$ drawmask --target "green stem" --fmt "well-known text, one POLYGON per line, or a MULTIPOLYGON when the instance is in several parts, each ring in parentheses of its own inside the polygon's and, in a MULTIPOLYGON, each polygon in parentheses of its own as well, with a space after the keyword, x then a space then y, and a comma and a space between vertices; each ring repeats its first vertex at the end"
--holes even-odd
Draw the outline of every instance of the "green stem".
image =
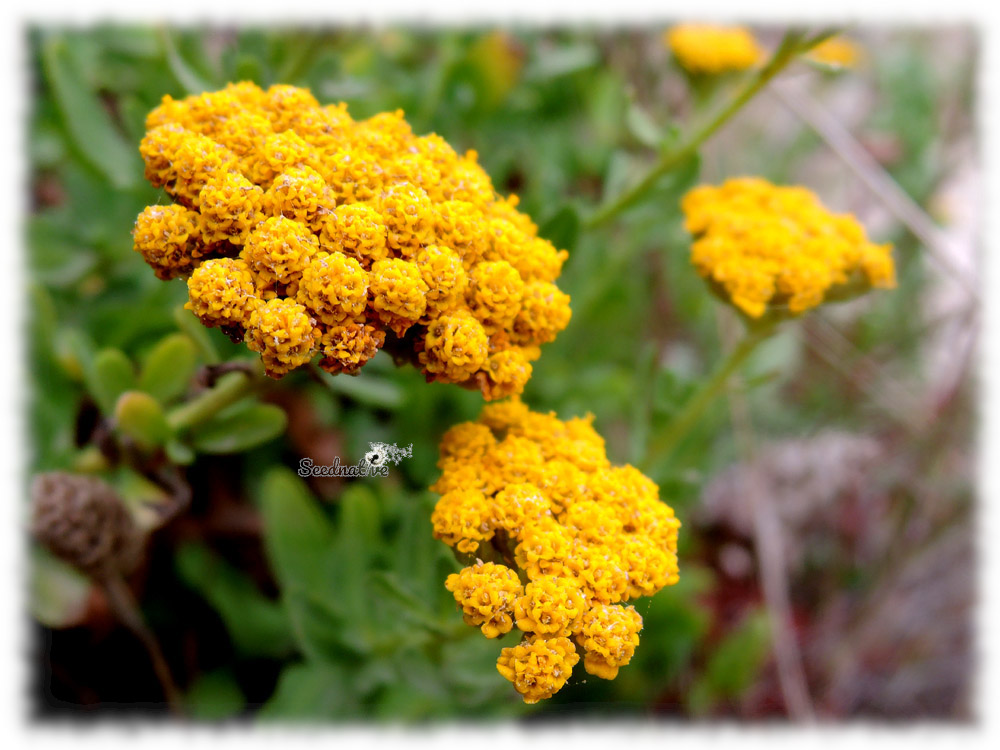
POLYGON ((655 185, 662 176, 695 154, 700 146, 729 120, 795 58, 836 33, 831 29, 804 40, 800 32, 788 31, 768 62, 718 114, 676 147, 662 154, 657 162, 641 180, 610 203, 599 209, 584 222, 585 228, 595 228, 604 224, 642 199, 655 185))
POLYGON ((721 394, 730 376, 741 366, 760 343, 772 335, 776 327, 776 321, 767 320, 761 324, 750 327, 746 335, 710 377, 687 401, 680 410, 657 436, 647 453, 645 463, 647 469, 655 466, 669 457, 678 444, 688 433, 710 404, 721 394))
POLYGON ((215 385, 192 400, 180 406, 169 414, 167 418, 168 424, 175 433, 186 430, 207 420, 226 407, 234 403, 250 393, 257 381, 243 372, 231 372, 221 377, 215 385))

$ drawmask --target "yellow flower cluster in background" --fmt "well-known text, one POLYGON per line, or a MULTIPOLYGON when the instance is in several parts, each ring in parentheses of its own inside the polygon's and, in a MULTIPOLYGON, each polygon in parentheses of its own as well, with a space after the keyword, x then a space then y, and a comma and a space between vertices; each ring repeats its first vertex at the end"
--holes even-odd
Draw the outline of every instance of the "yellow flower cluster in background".
POLYGON ((820 43, 809 52, 806 57, 810 61, 834 68, 851 68, 858 64, 861 58, 861 50, 857 45, 848 39, 840 36, 834 36, 820 43))
POLYGON ((344 104, 321 106, 307 89, 278 85, 265 90, 246 82, 178 101, 168 97, 146 118, 147 133, 140 145, 148 180, 174 198, 175 204, 150 206, 137 217, 133 245, 161 279, 188 277, 189 305, 207 327, 217 326, 261 355, 267 374, 277 378, 320 355, 320 366, 332 373, 358 371, 383 346, 420 367, 429 379, 479 388, 488 400, 522 392, 541 345, 554 339, 570 319, 569 297, 554 284, 568 255, 537 235, 537 226, 517 208, 517 196, 499 197, 473 150, 460 157, 439 135, 415 136, 399 110, 354 122, 344 104))
POLYGON ((775 186, 762 178, 731 178, 720 186, 697 186, 681 201, 687 229, 695 238, 690 257, 699 274, 712 282, 735 306, 751 317, 758 318, 770 307, 796 315, 820 304, 839 288, 895 287, 895 270, 890 244, 878 245, 868 241, 863 228, 853 216, 833 214, 826 210, 812 192, 802 187, 775 186))
POLYGON ((690 23, 674 26, 665 33, 664 40, 682 67, 694 74, 716 74, 749 69, 760 63, 764 56, 764 52, 751 32, 743 27, 731 27, 690 23))
POLYGON ((467 624, 480 628, 487 638, 497 638, 516 628, 524 635, 519 645, 502 649, 497 667, 529 704, 550 697, 565 684, 582 653, 586 672, 605 679, 615 679, 619 668, 629 663, 638 644, 643 618, 625 601, 652 594, 678 580, 677 539, 680 524, 670 507, 659 500, 658 486, 632 466, 612 466, 606 456, 604 441, 591 426, 592 418, 560 420, 553 414, 534 413, 518 399, 486 405, 477 421, 453 426, 441 440, 439 465, 443 474, 431 489, 441 494, 432 516, 435 537, 452 546, 469 565, 446 580, 467 624))

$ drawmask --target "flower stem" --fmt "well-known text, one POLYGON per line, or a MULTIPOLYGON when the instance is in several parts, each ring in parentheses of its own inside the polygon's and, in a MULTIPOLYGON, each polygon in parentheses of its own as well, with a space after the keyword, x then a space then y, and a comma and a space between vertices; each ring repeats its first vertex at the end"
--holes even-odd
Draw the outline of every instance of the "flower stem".
POLYGON ((205 421, 223 409, 249 394, 256 384, 256 379, 243 372, 230 372, 221 377, 214 386, 170 413, 167 418, 168 424, 174 432, 181 432, 205 421))
POLYGON ((600 208, 583 223, 586 228, 595 228, 601 226, 639 201, 652 189, 661 177, 695 154, 700 146, 729 120, 779 73, 800 54, 807 51, 834 34, 835 30, 828 30, 807 38, 801 32, 791 31, 786 33, 777 49, 766 64, 736 95, 720 112, 676 147, 663 153, 657 162, 643 178, 613 201, 600 208))
POLYGON ((647 452, 645 463, 646 468, 651 468, 669 458, 676 446, 688 433, 707 408, 722 392, 730 376, 741 366, 760 343, 772 335, 776 327, 776 321, 766 318, 762 323, 749 327, 747 334, 703 385, 695 391, 679 411, 659 434, 647 452))
POLYGON ((156 676, 161 685, 168 708, 176 716, 184 716, 182 697, 156 637, 147 625, 131 592, 118 571, 110 571, 99 577, 99 582, 107 596, 110 607, 120 621, 141 641, 149 656, 156 676))

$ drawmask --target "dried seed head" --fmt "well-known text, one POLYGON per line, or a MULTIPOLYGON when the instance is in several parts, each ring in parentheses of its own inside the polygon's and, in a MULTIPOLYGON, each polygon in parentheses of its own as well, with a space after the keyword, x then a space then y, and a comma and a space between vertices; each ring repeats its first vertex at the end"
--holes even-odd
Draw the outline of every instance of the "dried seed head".
POLYGON ((37 475, 32 485, 32 534, 54 554, 90 575, 98 576, 115 569, 124 575, 136 567, 142 548, 142 535, 115 490, 101 479, 62 472, 48 472, 37 475))

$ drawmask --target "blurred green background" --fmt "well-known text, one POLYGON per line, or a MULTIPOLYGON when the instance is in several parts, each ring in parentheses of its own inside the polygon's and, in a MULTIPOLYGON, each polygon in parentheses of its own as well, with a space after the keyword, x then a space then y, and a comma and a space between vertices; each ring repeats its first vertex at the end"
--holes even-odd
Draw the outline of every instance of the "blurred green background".
MULTIPOLYGON (((220 416, 192 445, 173 447, 170 456, 193 495, 190 510, 154 530, 132 585, 195 717, 328 720, 635 715, 762 718, 789 713, 774 659, 767 600, 757 579, 759 538, 748 510, 748 471, 753 470, 779 517, 795 638, 814 711, 822 716, 970 718, 974 561, 971 549, 975 302, 892 211, 816 132, 767 91, 633 210, 595 231, 580 220, 617 193, 706 113, 725 101, 742 79, 694 80, 679 70, 662 42, 664 25, 645 29, 262 29, 108 26, 30 29, 31 113, 28 134, 32 202, 24 227, 29 274, 30 470, 91 470, 111 480, 150 527, 165 493, 127 464, 100 456, 115 396, 170 360, 181 383, 159 394, 168 408, 195 393, 204 364, 249 356, 218 333, 191 326, 183 281, 159 282, 131 246, 131 227, 142 207, 170 199, 144 182, 138 148, 145 116, 165 94, 181 97, 239 80, 307 86, 321 102, 346 101, 355 120, 401 107, 416 133, 438 132, 458 150, 475 149, 500 193, 516 193, 544 235, 571 252, 558 286, 572 296, 572 324, 542 353, 523 397, 532 407, 568 417, 593 412, 613 462, 644 463, 649 445, 686 396, 719 360, 736 324, 691 269, 678 200, 694 184, 746 173, 808 185, 834 210, 856 212, 874 240, 895 242, 900 287, 790 323, 754 355, 738 388, 750 404, 753 456, 742 453, 725 399, 712 408, 669 460, 647 469, 682 522, 680 584, 635 604, 646 622, 635 657, 612 683, 578 673, 554 699, 527 708, 494 667, 501 646, 464 625, 442 581, 459 566, 430 534, 438 440, 448 427, 479 414, 479 394, 432 383, 380 353, 358 376, 315 380, 297 372, 220 416), (298 481, 298 460, 356 462, 376 440, 414 448, 388 479, 298 481)), ((830 72, 796 61, 781 79, 824 109, 874 165, 947 232, 955 266, 975 268, 978 182, 973 93, 976 37, 968 28, 850 30, 864 55, 855 69, 830 72)), ((161 711, 162 695, 139 643, 115 623, 98 589, 39 549, 33 549, 29 592, 35 629, 33 701, 39 716, 161 711)), ((757 30, 773 50, 781 29, 757 30)))

